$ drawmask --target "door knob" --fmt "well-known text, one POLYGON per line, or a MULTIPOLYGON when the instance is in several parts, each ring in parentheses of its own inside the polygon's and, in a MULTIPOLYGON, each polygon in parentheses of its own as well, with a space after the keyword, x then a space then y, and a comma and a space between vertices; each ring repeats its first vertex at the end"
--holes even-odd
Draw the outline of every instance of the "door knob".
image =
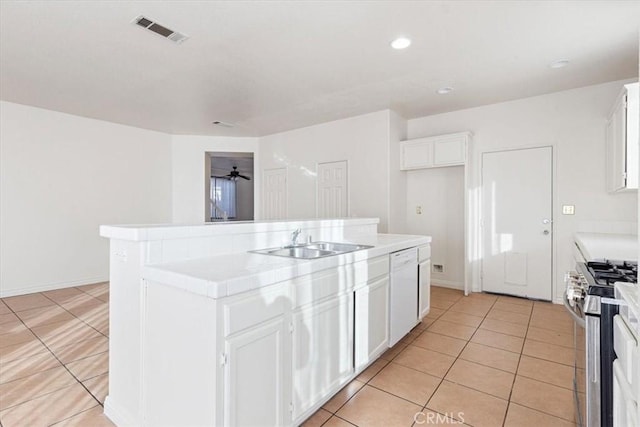
POLYGON ((548 219, 543 219, 542 222, 544 224, 549 224, 550 222, 550 220, 548 219))
POLYGON ((543 233, 545 235, 549 235, 550 233, 550 231, 548 230, 544 230, 543 233))

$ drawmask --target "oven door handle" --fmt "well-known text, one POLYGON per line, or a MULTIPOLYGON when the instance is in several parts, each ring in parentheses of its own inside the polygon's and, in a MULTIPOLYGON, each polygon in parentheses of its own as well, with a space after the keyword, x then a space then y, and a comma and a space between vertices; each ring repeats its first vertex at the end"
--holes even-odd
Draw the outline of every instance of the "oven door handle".
POLYGON ((585 319, 576 314, 572 307, 570 305, 568 300, 566 290, 563 295, 563 304, 568 312, 572 317, 576 323, 583 328, 585 327, 585 319))

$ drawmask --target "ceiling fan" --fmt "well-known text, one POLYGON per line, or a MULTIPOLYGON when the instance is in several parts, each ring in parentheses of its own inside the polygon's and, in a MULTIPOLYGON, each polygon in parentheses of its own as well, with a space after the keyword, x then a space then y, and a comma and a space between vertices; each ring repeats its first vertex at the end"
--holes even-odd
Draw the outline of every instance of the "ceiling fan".
POLYGON ((252 179, 251 178, 245 175, 239 174, 241 173, 237 170, 237 166, 233 166, 233 170, 227 175, 225 176, 227 177, 231 180, 237 180, 238 178, 242 178, 248 180, 252 179))

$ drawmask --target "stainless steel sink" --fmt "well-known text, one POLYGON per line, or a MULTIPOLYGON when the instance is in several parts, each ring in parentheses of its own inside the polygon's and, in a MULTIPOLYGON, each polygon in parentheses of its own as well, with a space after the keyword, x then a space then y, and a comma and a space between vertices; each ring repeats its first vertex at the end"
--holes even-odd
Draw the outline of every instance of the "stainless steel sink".
POLYGON ((310 259, 333 255, 336 253, 334 251, 324 250, 312 248, 302 247, 292 247, 290 248, 280 248, 268 250, 266 252, 258 251, 255 252, 271 255, 289 257, 310 259))
POLYGON ((372 248, 373 246, 344 243, 322 242, 315 242, 304 245, 291 246, 276 248, 272 248, 250 251, 249 252, 261 254, 285 257, 305 259, 312 259, 342 254, 364 249, 372 248))
POLYGON ((343 252, 341 253, 348 252, 356 251, 358 250, 371 248, 372 246, 344 243, 322 242, 313 242, 315 243, 308 244, 304 247, 311 249, 314 249, 332 251, 343 252))

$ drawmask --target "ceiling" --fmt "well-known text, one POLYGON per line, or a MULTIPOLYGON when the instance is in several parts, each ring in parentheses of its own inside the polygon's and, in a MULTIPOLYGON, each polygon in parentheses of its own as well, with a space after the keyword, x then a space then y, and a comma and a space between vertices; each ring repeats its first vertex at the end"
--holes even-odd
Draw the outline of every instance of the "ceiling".
POLYGON ((389 108, 407 119, 637 76, 638 72, 638 33, 640 1, 295 1, 0 1, 0 99, 175 134, 228 135, 264 135, 389 108), (137 15, 144 15, 191 38, 179 45, 130 23, 137 15), (408 49, 396 52, 388 44, 397 35, 407 35, 414 41, 408 49), (551 69, 548 64, 561 58, 572 61, 565 68, 551 69), (439 95, 435 91, 445 85, 456 88, 451 94, 439 95), (236 124, 232 129, 213 125, 215 119, 236 124))

